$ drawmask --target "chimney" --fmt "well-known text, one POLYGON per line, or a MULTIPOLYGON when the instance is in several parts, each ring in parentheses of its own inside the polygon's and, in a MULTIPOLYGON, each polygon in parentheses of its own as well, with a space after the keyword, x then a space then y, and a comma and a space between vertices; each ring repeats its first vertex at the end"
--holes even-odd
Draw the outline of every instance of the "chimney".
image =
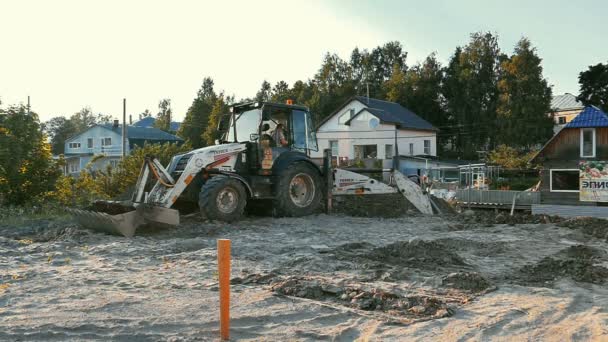
POLYGON ((113 123, 113 128, 118 128, 119 126, 119 120, 114 120, 113 123))

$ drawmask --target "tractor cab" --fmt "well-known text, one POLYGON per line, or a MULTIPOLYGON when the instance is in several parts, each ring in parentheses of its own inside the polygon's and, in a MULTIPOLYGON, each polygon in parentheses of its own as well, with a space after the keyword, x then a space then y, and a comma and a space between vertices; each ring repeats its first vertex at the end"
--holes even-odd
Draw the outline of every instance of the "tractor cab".
POLYGON ((228 117, 224 126, 223 142, 234 143, 247 143, 246 161, 249 168, 254 173, 262 175, 268 175, 272 173, 276 162, 289 156, 298 155, 307 159, 310 151, 318 151, 316 136, 310 113, 306 107, 289 104, 284 104, 264 102, 241 104, 233 107, 231 113, 228 117))

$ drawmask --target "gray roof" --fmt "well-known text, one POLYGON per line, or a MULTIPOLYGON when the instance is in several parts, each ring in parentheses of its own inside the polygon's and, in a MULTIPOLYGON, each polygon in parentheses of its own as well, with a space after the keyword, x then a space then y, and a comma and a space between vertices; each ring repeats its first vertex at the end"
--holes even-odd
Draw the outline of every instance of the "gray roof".
MULTIPOLYGON (((129 125, 127 127, 127 137, 131 139, 166 141, 183 141, 183 139, 176 136, 172 134, 168 133, 156 128, 150 127, 140 127, 129 125)), ((115 126, 112 124, 101 124, 100 126, 113 131, 119 134, 122 134, 122 125, 115 126)))
POLYGON ((429 122, 423 119, 413 112, 397 103, 359 96, 355 96, 354 98, 367 106, 366 110, 381 120, 381 122, 386 123, 394 124, 401 128, 407 128, 421 130, 431 130, 436 131, 437 129, 429 122))
POLYGON ((556 111, 560 111, 580 109, 584 108, 584 106, 581 102, 577 100, 575 95, 569 93, 565 93, 565 94, 554 96, 551 102, 551 108, 556 111))

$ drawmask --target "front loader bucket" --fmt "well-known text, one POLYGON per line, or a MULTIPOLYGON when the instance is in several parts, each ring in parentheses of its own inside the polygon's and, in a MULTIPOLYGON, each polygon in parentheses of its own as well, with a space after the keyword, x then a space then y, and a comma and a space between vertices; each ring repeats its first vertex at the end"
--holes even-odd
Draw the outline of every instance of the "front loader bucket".
POLYGON ((121 214, 111 215, 107 213, 94 211, 75 209, 66 209, 82 227, 111 234, 118 234, 127 237, 132 237, 138 227, 144 223, 143 217, 135 210, 121 214))
POLYGON ((115 234, 122 235, 126 237, 132 237, 139 226, 150 223, 159 223, 165 225, 179 225, 179 213, 177 210, 152 206, 140 206, 136 208, 132 206, 126 206, 116 202, 100 202, 94 203, 94 210, 66 209, 82 227, 111 234, 115 234))

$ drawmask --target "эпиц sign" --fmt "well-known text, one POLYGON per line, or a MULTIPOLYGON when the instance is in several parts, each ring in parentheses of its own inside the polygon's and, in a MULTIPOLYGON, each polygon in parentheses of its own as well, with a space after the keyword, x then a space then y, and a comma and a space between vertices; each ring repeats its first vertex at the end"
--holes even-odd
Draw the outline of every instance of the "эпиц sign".
POLYGON ((582 161, 579 163, 580 175, 580 201, 604 202, 608 202, 608 162, 604 161, 582 161))

